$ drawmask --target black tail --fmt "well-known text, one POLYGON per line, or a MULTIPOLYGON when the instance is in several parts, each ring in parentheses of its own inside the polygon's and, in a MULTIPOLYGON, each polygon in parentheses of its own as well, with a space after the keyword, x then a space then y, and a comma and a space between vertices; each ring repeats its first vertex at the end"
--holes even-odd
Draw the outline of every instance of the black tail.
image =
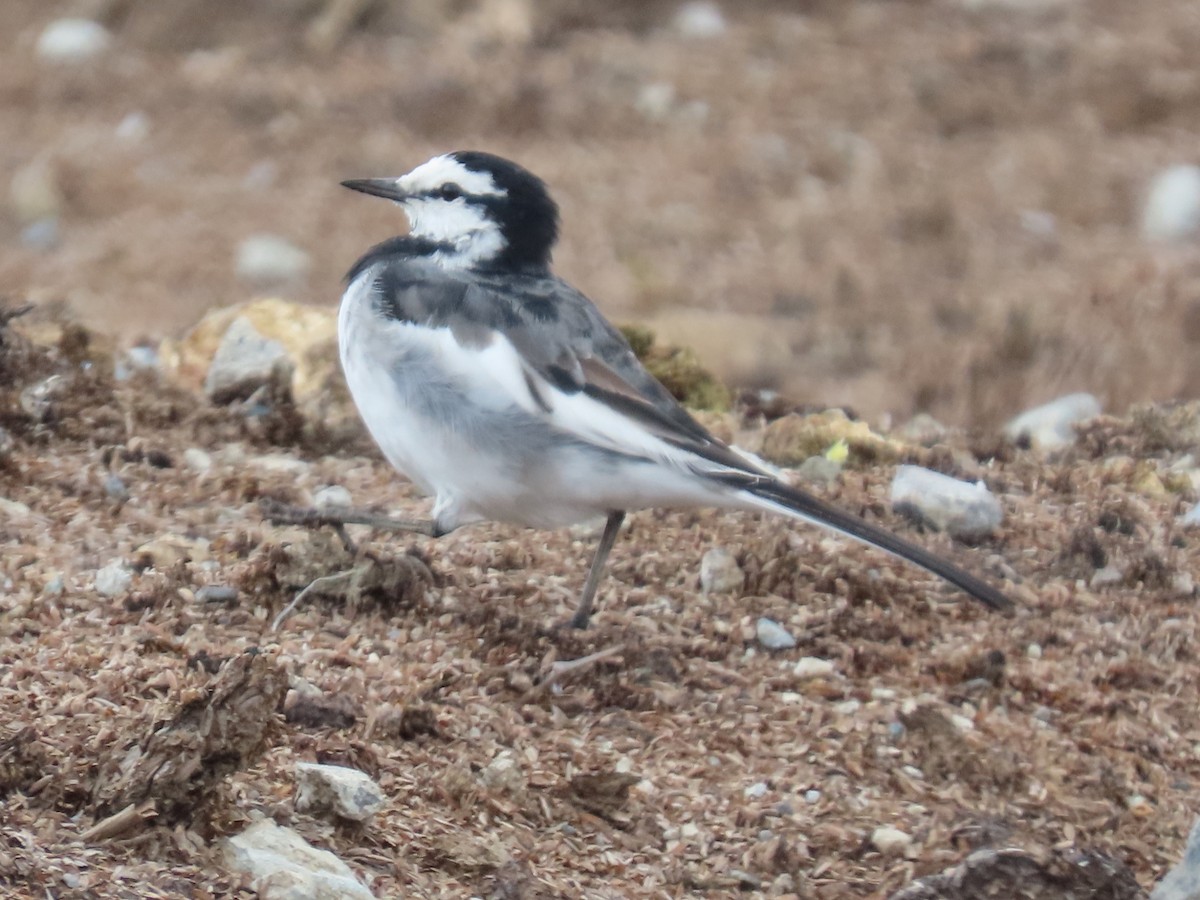
POLYGON ((992 609, 1007 610, 1012 608, 1013 602, 996 588, 948 561, 892 533, 831 505, 808 493, 777 481, 764 479, 743 487, 744 492, 764 502, 766 507, 836 531, 896 555, 948 581, 992 609))

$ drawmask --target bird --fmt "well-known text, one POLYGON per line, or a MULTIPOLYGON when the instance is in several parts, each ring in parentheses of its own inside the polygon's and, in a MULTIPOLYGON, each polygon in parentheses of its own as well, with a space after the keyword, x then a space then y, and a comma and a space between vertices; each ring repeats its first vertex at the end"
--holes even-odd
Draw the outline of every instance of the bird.
POLYGON ((544 181, 515 162, 483 151, 456 151, 433 157, 403 176, 342 181, 343 187, 397 203, 409 221, 409 232, 371 247, 349 270, 338 314, 339 356, 348 388, 368 431, 390 464, 433 499, 432 519, 409 524, 435 538, 472 523, 491 520, 546 530, 603 518, 605 522, 570 625, 586 629, 606 562, 627 512, 644 509, 709 507, 774 513, 825 528, 881 549, 939 576, 994 610, 1008 609, 1012 603, 999 589, 936 554, 788 483, 760 461, 714 437, 643 367, 625 338, 587 297, 553 272, 550 259, 559 234, 559 210, 544 181))

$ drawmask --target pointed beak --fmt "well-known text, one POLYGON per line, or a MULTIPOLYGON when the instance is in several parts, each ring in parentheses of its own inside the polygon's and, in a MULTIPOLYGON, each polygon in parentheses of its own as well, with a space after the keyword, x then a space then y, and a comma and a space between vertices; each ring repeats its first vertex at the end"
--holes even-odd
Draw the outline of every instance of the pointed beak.
POLYGON ((363 179, 342 181, 341 185, 352 190, 394 201, 402 202, 409 196, 399 188, 397 179, 391 178, 379 178, 377 179, 363 179))

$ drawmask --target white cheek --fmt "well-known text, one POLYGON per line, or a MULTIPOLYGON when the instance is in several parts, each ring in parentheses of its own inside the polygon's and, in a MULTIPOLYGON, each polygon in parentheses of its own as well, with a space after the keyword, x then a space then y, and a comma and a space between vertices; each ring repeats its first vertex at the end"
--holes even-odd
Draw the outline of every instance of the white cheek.
POLYGON ((475 208, 462 201, 450 203, 444 201, 410 200, 405 205, 405 210, 410 220, 412 234, 439 243, 448 243, 454 247, 453 256, 458 262, 469 263, 493 257, 503 250, 505 243, 497 225, 475 208))

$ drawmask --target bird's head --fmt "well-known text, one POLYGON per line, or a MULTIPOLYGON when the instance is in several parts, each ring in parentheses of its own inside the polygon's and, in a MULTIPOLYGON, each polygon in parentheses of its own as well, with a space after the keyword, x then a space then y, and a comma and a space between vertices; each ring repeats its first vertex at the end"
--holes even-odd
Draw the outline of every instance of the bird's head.
POLYGON ((411 223, 411 235, 438 246, 434 257, 444 266, 456 268, 545 268, 549 263, 558 228, 558 210, 542 181, 519 165, 492 154, 473 151, 460 151, 435 157, 399 178, 364 179, 341 182, 345 187, 400 203, 411 223))

